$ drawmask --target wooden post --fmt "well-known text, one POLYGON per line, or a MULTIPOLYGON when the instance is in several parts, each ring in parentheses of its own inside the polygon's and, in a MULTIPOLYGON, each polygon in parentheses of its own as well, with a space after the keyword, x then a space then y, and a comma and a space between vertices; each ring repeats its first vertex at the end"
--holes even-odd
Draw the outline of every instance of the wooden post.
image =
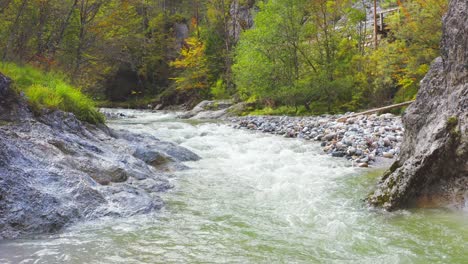
POLYGON ((377 28, 377 0, 374 0, 374 47, 376 50, 378 45, 377 28))

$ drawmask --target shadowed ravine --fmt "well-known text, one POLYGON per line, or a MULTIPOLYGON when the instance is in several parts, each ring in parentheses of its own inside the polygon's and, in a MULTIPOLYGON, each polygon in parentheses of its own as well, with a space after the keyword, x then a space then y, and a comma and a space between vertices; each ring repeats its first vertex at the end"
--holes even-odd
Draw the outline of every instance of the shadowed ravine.
POLYGON ((150 133, 162 139, 178 143, 201 156, 201 161, 185 163, 193 169, 177 172, 172 181, 176 188, 161 196, 167 205, 159 212, 122 219, 110 218, 76 225, 56 235, 40 237, 33 240, 0 241, 0 263, 122 263, 178 263, 182 262, 225 263, 397 263, 462 263, 468 248, 468 216, 466 212, 441 209, 428 209, 408 210, 390 213, 368 208, 362 198, 373 189, 382 169, 368 169, 352 168, 346 160, 333 158, 322 154, 318 143, 232 129, 225 124, 184 122, 175 119, 173 115, 131 111, 136 118, 113 120, 109 125, 113 128, 123 128, 140 133, 150 133))

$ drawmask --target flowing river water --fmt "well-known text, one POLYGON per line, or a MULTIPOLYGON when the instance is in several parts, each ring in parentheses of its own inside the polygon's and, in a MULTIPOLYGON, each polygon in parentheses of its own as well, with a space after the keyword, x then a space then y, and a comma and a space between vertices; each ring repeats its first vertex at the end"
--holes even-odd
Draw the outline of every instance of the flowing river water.
POLYGON ((371 191, 383 169, 364 169, 352 167, 347 160, 323 155, 318 143, 234 129, 220 122, 200 122, 176 120, 175 115, 125 110, 125 114, 133 114, 136 118, 109 121, 111 127, 152 134, 162 139, 172 141, 192 150, 202 157, 200 161, 186 163, 192 169, 176 172, 172 181, 175 188, 162 195, 167 205, 160 211, 152 214, 120 219, 109 218, 75 225, 56 235, 42 236, 35 239, 0 242, 0 263, 374 263, 468 263, 468 212, 443 209, 404 210, 390 213, 368 208, 362 200, 371 191))

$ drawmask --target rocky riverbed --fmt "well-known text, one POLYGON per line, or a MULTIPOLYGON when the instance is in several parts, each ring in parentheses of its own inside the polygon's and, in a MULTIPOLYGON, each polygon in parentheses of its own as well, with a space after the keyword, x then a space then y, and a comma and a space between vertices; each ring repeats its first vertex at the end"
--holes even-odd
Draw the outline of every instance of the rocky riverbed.
POLYGON ((312 117, 265 116, 228 117, 227 120, 232 123, 233 127, 239 129, 246 129, 269 133, 292 138, 301 138, 305 140, 312 140, 321 142, 324 152, 334 157, 343 157, 353 161, 356 166, 366 167, 380 157, 392 159, 399 155, 400 151, 400 145, 403 140, 404 131, 400 117, 390 114, 374 115, 364 115, 345 119, 344 121, 337 121, 344 116, 334 116, 328 115, 312 117))

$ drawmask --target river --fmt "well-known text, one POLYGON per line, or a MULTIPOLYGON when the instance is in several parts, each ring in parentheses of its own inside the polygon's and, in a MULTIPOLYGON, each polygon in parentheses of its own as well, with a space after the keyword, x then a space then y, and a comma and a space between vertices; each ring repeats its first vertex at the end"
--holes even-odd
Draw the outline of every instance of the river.
POLYGON ((74 225, 58 234, 38 237, 33 239, 0 242, 0 263, 231 263, 468 263, 468 213, 443 209, 426 209, 404 210, 390 213, 368 208, 362 200, 372 189, 383 169, 353 168, 348 161, 323 155, 318 143, 234 129, 220 122, 183 121, 176 119, 174 114, 167 114, 128 110, 124 112, 137 118, 113 120, 108 123, 111 127, 152 134, 162 139, 175 142, 194 151, 203 158, 199 161, 186 163, 191 169, 174 173, 172 190, 162 195, 167 205, 160 211, 152 214, 120 219, 107 218, 74 225))

